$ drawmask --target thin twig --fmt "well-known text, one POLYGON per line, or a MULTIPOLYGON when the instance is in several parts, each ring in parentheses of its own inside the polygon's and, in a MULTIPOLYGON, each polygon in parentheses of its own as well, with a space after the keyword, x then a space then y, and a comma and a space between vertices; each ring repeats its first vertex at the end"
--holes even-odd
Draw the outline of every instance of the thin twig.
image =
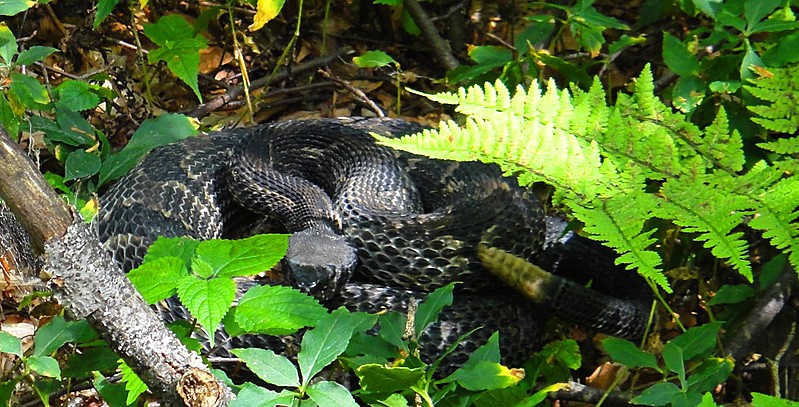
POLYGON ((376 103, 369 98, 364 92, 341 79, 332 75, 328 72, 320 69, 321 70, 316 71, 323 76, 333 81, 346 89, 355 95, 373 111, 379 117, 385 117, 385 113, 378 107, 376 103))
MULTIPOLYGON (((301 64, 294 66, 290 74, 286 68, 269 77, 265 77, 252 81, 250 85, 250 90, 258 89, 286 79, 292 74, 300 73, 323 66, 343 56, 352 54, 353 50, 348 47, 344 47, 331 54, 322 56, 301 64)), ((219 109, 236 99, 241 95, 244 89, 239 85, 231 88, 224 94, 208 101, 186 114, 192 117, 201 117, 219 109)))
POLYGON ((440 35, 437 29, 420 4, 415 0, 404 0, 403 3, 407 12, 409 13, 419 28, 423 36, 430 44, 435 57, 447 70, 451 70, 457 68, 460 64, 451 51, 449 45, 440 35))

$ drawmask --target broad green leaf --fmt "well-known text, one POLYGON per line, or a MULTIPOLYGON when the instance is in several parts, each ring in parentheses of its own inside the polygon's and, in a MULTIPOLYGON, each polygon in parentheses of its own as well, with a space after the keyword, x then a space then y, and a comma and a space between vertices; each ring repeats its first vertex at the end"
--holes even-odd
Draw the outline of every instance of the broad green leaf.
POLYGON ((255 407, 289 406, 300 395, 284 390, 279 393, 255 385, 247 381, 238 393, 236 399, 229 404, 230 407, 255 407))
POLYGON ((397 62, 389 55, 382 51, 376 50, 365 51, 361 56, 352 57, 353 63, 358 66, 364 68, 376 68, 385 66, 391 64, 397 64, 397 62))
POLYGON ((316 299, 293 288, 282 286, 259 286, 252 288, 241 297, 235 310, 235 320, 240 327, 248 332, 278 335, 292 333, 303 327, 314 325, 320 318, 327 314, 326 309, 320 305, 316 299))
POLYGON ((176 294, 179 281, 186 276, 188 272, 183 261, 177 257, 159 257, 154 260, 146 261, 140 266, 130 271, 127 275, 133 284, 148 304, 153 304, 170 297, 176 294))
POLYGON ((118 4, 119 0, 98 0, 97 6, 94 18, 93 27, 96 31, 97 28, 113 10, 117 4, 118 4))
POLYGON ((125 388, 128 394, 126 401, 126 404, 130 405, 134 403, 140 395, 144 393, 148 390, 147 386, 125 362, 121 359, 119 359, 119 369, 121 376, 121 381, 125 383, 125 388))
POLYGON ((713 398, 713 394, 709 392, 706 392, 702 397, 701 403, 696 407, 718 407, 715 403, 713 398))
POLYGON ((253 19, 253 23, 247 28, 251 31, 256 31, 263 27, 267 23, 276 17, 280 12, 283 7, 285 0, 257 0, 257 4, 256 13, 253 19))
POLYGON ((414 326, 416 338, 420 338, 423 332, 429 325, 438 320, 440 312, 446 307, 451 305, 453 301, 453 294, 454 284, 451 283, 443 287, 438 288, 428 295, 426 299, 419 304, 414 319, 414 326))
POLYGON ((110 383, 103 375, 98 372, 93 372, 91 376, 93 376, 93 380, 92 384, 104 401, 111 407, 127 406, 127 392, 124 387, 124 384, 120 383, 110 383))
POLYGON ((207 262, 203 260, 193 256, 191 263, 191 272, 201 278, 207 278, 214 277, 214 271, 212 266, 207 262))
POLYGON ((17 139, 19 133, 20 121, 18 115, 15 114, 11 106, 3 93, 0 93, 0 125, 2 125, 13 139, 17 139))
POLYGON ((65 168, 65 176, 64 181, 68 181, 83 178, 91 177, 99 171, 101 164, 101 159, 98 154, 92 153, 88 153, 84 150, 78 149, 69 154, 64 164, 65 168))
POLYGON ((76 146, 90 147, 96 145, 95 130, 87 120, 77 112, 66 109, 59 105, 56 105, 56 121, 60 129, 62 135, 70 139, 64 142, 71 145, 76 146))
POLYGON ((61 372, 57 360, 49 356, 37 355, 33 355, 27 359, 27 366, 33 371, 42 376, 55 378, 61 380, 61 372))
POLYGON ((82 352, 77 352, 70 355, 62 369, 62 376, 66 378, 81 378, 90 377, 93 371, 112 372, 116 370, 119 356, 104 343, 95 346, 82 348, 82 352))
POLYGON ((198 131, 190 118, 180 114, 165 114, 153 119, 149 119, 143 122, 124 149, 117 153, 110 156, 104 161, 100 171, 98 187, 120 177, 132 169, 145 154, 156 147, 164 145, 196 135, 198 131))
POLYGON ((243 360, 250 370, 267 383, 281 387, 299 387, 300 385, 297 369, 293 363, 284 356, 275 354, 273 351, 264 349, 251 348, 247 349, 233 349, 232 352, 237 356, 243 360))
POLYGON ((744 2, 744 16, 746 20, 748 34, 752 33, 755 26, 758 22, 784 3, 784 0, 759 0, 757 1, 748 1, 744 2))
POLYGON ((19 65, 29 65, 41 61, 48 56, 53 53, 58 51, 58 49, 52 47, 40 46, 33 46, 28 49, 20 53, 15 62, 19 65))
POLYGON ((664 61, 671 71, 680 76, 692 76, 698 74, 700 70, 700 63, 696 58, 681 41, 669 33, 664 31, 663 40, 663 49, 662 53, 664 61))
POLYGON ((592 6, 594 0, 579 0, 572 10, 573 13, 571 18, 579 22, 590 26, 594 26, 602 29, 611 28, 621 30, 629 30, 630 27, 622 22, 612 17, 606 16, 600 13, 592 6))
POLYGON ((7 381, 0 383, 0 405, 10 405, 9 402, 12 394, 15 390, 17 386, 18 382, 16 381, 7 381))
POLYGON ((755 407, 795 407, 799 406, 799 402, 795 401, 788 400, 773 396, 755 392, 752 392, 752 405, 755 407))
POLYGON ((462 369, 458 370, 450 377, 467 390, 477 391, 504 388, 514 385, 524 378, 524 369, 510 369, 498 363, 482 360, 468 370, 462 369))
POLYGON ((89 84, 83 81, 71 80, 67 80, 57 87, 55 90, 59 97, 57 103, 61 108, 77 112, 93 108, 97 106, 100 100, 99 96, 90 90, 89 84))
POLYGON ((36 2, 32 0, 0 0, 0 15, 13 16, 34 6, 36 2))
POLYGON ((651 354, 643 351, 631 342, 623 339, 608 337, 602 341, 605 350, 612 359, 630 368, 639 367, 648 367, 660 371, 656 358, 651 354))
POLYGON ((500 362, 499 335, 499 332, 494 332, 489 338, 486 343, 477 348, 475 351, 471 352, 467 361, 460 369, 467 370, 473 369, 477 364, 484 361, 498 363, 500 362))
POLYGON ((191 265, 191 261, 195 251, 201 241, 185 237, 168 238, 161 236, 154 243, 150 245, 144 258, 145 262, 154 260, 163 257, 178 257, 183 261, 187 270, 191 265))
POLYGON ((304 334, 301 344, 301 350, 297 357, 302 375, 302 386, 307 386, 311 379, 326 366, 334 361, 347 347, 353 332, 349 312, 343 308, 339 308, 319 319, 315 327, 304 334))
POLYGON ((683 350, 683 355, 685 361, 690 360, 696 356, 704 354, 714 349, 719 331, 722 325, 722 321, 714 321, 716 322, 707 323, 700 326, 691 328, 669 342, 679 347, 683 350))
POLYGON ((745 44, 746 51, 740 68, 740 76, 742 80, 753 79, 755 76, 752 71, 752 67, 763 67, 764 65, 761 59, 755 51, 754 47, 751 44, 747 38, 745 44))
POLYGON ((410 368, 402 366, 389 366, 381 364, 371 363, 362 365, 354 370, 359 379, 359 384, 363 391, 372 393, 393 392, 407 389, 417 384, 425 375, 424 369, 420 368, 410 368))
POLYGON ((12 354, 18 356, 23 356, 21 343, 20 339, 12 335, 7 332, 0 332, 0 352, 12 354))
POLYGON ((82 320, 73 322, 64 320, 62 316, 56 316, 47 324, 39 328, 34 337, 34 355, 49 355, 66 343, 69 342, 85 342, 94 338, 95 334, 86 320, 82 320))
POLYGON ((693 3, 696 7, 699 10, 714 19, 718 13, 722 10, 723 6, 723 0, 693 0, 693 3))
MULTIPOLYGON (((0 23, 0 63, 6 66, 10 66, 14 55, 16 54, 18 47, 16 42, 16 38, 12 32, 5 23, 0 23)), ((4 0, 0 0, 1 3, 4 0)))
POLYGON ((244 276, 256 274, 268 270, 277 264, 284 256, 288 247, 288 234, 262 234, 239 240, 228 240, 220 239, 201 242, 197 248, 196 253, 197 258, 207 262, 211 267, 214 273, 226 277, 244 276))
POLYGON ((40 84, 37 79, 18 72, 12 72, 10 75, 10 89, 15 97, 27 108, 33 110, 38 110, 51 101, 45 87, 40 84))
POLYGON ((531 407, 538 406, 545 400, 549 393, 555 392, 560 390, 569 388, 569 383, 556 383, 548 386, 538 391, 532 395, 525 398, 525 400, 521 403, 517 404, 517 407, 531 407))
POLYGON ((194 34, 194 29, 184 18, 177 14, 173 14, 162 17, 154 24, 144 24, 144 34, 160 47, 150 51, 148 55, 148 62, 153 63, 163 60, 174 74, 189 85, 199 100, 202 101, 197 82, 197 76, 199 72, 199 51, 205 48, 207 41, 204 36, 194 34))
POLYGON ((668 405, 677 394, 680 393, 680 389, 672 383, 668 382, 661 383, 658 383, 648 388, 631 400, 632 403, 637 404, 655 406, 661 406, 668 405))
POLYGON ((391 344, 399 348, 406 348, 403 338, 405 332, 406 322, 407 321, 405 316, 396 312, 388 312, 379 316, 380 327, 378 334, 379 336, 391 344))
POLYGON ((728 304, 734 304, 739 303, 755 295, 754 289, 750 285, 742 284, 737 285, 723 285, 708 303, 709 305, 728 304))
POLYGON ((209 338, 212 346, 215 331, 232 304, 236 294, 236 283, 226 278, 202 279, 188 274, 178 281, 177 290, 180 300, 191 313, 206 330, 209 334, 209 338))
POLYGON ((701 363, 698 367, 694 368, 687 380, 688 387, 688 391, 694 392, 699 394, 710 391, 727 380, 733 369, 735 363, 729 358, 708 358, 701 363))
POLYGON ((469 54, 470 58, 480 65, 501 66, 513 60, 513 56, 512 51, 506 48, 497 46, 478 46, 470 49, 469 54))
POLYGON ((762 61, 766 66, 775 67, 780 67, 790 63, 799 62, 799 32, 795 32, 780 38, 772 47, 765 51, 762 57, 762 61))
POLYGON ((320 407, 358 407, 359 405, 354 399, 349 390, 340 384, 332 381, 320 381, 309 386, 306 391, 310 399, 320 407))
POLYGON ((675 84, 672 94, 672 104, 683 112, 688 113, 692 112, 697 106, 701 104, 705 96, 707 86, 703 80, 696 76, 685 76, 679 78, 675 84))
POLYGON ((385 5, 392 6, 390 7, 398 6, 402 5, 402 0, 374 0, 373 2, 374 4, 385 5))
POLYGON ((684 350, 672 342, 667 343, 664 347, 662 356, 666 367, 669 371, 676 372, 684 389, 686 385, 685 366, 684 350))

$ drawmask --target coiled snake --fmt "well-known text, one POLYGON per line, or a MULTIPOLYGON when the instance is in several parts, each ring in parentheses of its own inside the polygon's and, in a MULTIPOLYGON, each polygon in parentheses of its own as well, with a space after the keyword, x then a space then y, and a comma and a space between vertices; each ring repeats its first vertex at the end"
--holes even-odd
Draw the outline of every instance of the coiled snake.
MULTIPOLYGON (((393 137, 420 131, 420 126, 402 120, 349 118, 278 122, 250 129, 228 130, 189 139, 152 151, 146 159, 102 196, 98 219, 100 237, 126 271, 140 264, 147 247, 159 236, 188 236, 200 239, 225 237, 240 233, 243 220, 255 219, 254 213, 278 218, 292 234, 284 268, 293 284, 332 304, 343 303, 362 310, 403 309, 408 299, 452 281, 461 281, 453 307, 426 334, 422 350, 434 356, 463 334, 480 325, 488 333, 500 330, 504 355, 514 361, 526 356, 535 345, 539 320, 555 311, 620 336, 640 336, 646 311, 637 304, 605 297, 573 283, 553 284, 544 295, 551 312, 527 301, 486 272, 477 255, 478 245, 497 248, 529 261, 540 260, 545 238, 544 214, 539 200, 491 167, 480 164, 443 162, 400 153, 376 144, 370 132, 393 137)), ((478 344, 468 343, 463 352, 472 351, 478 344)))

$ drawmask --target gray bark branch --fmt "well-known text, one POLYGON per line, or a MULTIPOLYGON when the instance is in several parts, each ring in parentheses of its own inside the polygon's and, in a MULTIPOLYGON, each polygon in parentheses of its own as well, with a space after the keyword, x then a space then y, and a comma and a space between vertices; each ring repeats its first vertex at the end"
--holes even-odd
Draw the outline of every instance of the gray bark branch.
MULTIPOLYGON (((50 187, 27 156, 8 136, 4 129, 0 128, 0 194, 32 239, 37 252, 44 254, 44 277, 55 297, 74 318, 86 318, 92 326, 142 379, 156 396, 166 405, 211 406, 226 406, 233 395, 228 388, 213 378, 199 356, 185 348, 159 317, 146 303, 101 245, 94 229, 79 219, 74 219, 66 206, 50 187)), ((39 272, 32 269, 27 273, 39 272)))

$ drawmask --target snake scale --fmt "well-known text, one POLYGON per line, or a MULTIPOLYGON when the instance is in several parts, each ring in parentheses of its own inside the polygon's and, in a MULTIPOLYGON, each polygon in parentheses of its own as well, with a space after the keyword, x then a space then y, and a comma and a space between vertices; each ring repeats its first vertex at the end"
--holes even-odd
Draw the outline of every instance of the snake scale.
MULTIPOLYGON (((633 302, 618 300, 590 291, 575 283, 561 284, 546 294, 549 304, 533 304, 489 274, 477 258, 477 247, 481 244, 502 250, 526 261, 542 261, 546 227, 542 205, 532 194, 501 174, 497 168, 477 163, 451 163, 400 153, 377 144, 369 132, 395 137, 420 131, 419 125, 396 119, 343 118, 277 122, 248 129, 227 130, 191 138, 152 151, 143 161, 102 196, 97 222, 101 239, 125 271, 139 265, 149 245, 159 236, 187 236, 200 239, 240 236, 253 226, 253 219, 277 219, 292 235, 283 268, 292 284, 333 306, 343 304, 355 310, 404 310, 411 298, 424 298, 424 293, 453 281, 459 281, 455 302, 423 335, 422 353, 434 358, 466 332, 483 325, 487 334, 499 329, 504 358, 519 362, 535 348, 541 320, 559 312, 619 336, 637 336, 641 333, 647 310, 633 302)), ((470 339, 455 358, 461 361, 480 344, 470 339)), ((168 320, 184 316, 179 309, 166 310, 168 320)), ((259 346, 259 337, 249 337, 243 344, 259 346)), ((591 263, 578 259, 576 268, 591 263)))

